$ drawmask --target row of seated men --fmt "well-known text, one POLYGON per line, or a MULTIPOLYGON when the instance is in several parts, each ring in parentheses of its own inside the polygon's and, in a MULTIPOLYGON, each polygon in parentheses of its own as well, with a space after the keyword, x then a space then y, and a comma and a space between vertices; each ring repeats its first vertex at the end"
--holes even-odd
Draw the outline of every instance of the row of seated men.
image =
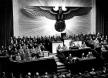
MULTIPOLYGON (((29 37, 21 37, 23 38, 17 37, 19 38, 12 37, 10 38, 9 43, 8 45, 4 47, 5 46, 1 46, 0 51, 0 53, 4 55, 6 54, 10 55, 14 55, 14 53, 22 53, 18 51, 20 51, 20 49, 24 49, 26 48, 30 49, 30 50, 32 54, 32 49, 36 48, 34 49, 38 50, 39 49, 43 50, 43 49, 51 52, 51 45, 53 44, 51 44, 53 40, 58 41, 63 38, 59 37, 61 36, 50 36, 48 37, 44 36, 46 37, 33 37, 35 38, 29 37), (9 53, 6 53, 7 52, 9 53)), ((107 43, 108 45, 108 40, 107 36, 104 36, 104 34, 99 34, 101 33, 95 34, 81 34, 83 33, 76 35, 74 34, 66 36, 66 39, 72 39, 74 41, 79 40, 85 42, 87 43, 85 44, 89 47, 92 47, 91 45, 93 45, 93 50, 94 49, 98 47, 100 47, 105 48, 102 50, 107 49, 108 49, 107 46, 108 48, 107 43)), ((73 43, 70 47, 70 48, 74 46, 74 45, 73 43)), ((66 48, 64 44, 64 46, 62 46, 66 48)))
POLYGON ((13 72, 15 73, 11 72, 2 72, 0 75, 1 78, 107 78, 108 76, 108 68, 105 66, 103 66, 103 68, 96 70, 93 68, 89 71, 74 73, 76 74, 71 74, 73 73, 69 70, 66 72, 58 72, 60 73, 54 72, 52 73, 46 72, 42 74, 41 74, 38 72, 34 73, 34 72, 18 73, 13 72))
POLYGON ((90 40, 87 42, 85 41, 84 43, 83 40, 81 45, 75 45, 75 43, 71 41, 69 46, 66 46, 64 43, 63 46, 59 44, 57 48, 58 51, 67 50, 75 49, 79 49, 90 48, 95 50, 101 55, 99 56, 103 55, 106 56, 104 55, 108 55, 108 45, 106 41, 106 40, 99 42, 100 41, 96 38, 95 40, 90 40), (91 46, 92 44, 92 48, 91 46), (70 48, 67 48, 68 47, 70 48))
MULTIPOLYGON (((11 44, 16 43, 22 43, 23 42, 27 44, 30 43, 36 43, 34 42, 39 43, 47 43, 51 41, 51 42, 54 41, 61 41, 62 39, 62 37, 60 36, 47 36, 41 37, 43 36, 39 37, 33 37, 29 36, 31 37, 25 36, 27 37, 21 37, 19 36, 18 38, 14 37, 10 37, 9 43, 13 43, 11 44)), ((91 40, 89 39, 95 40, 97 37, 99 40, 108 39, 106 38, 108 37, 103 34, 97 33, 99 34, 85 34, 79 33, 81 34, 76 34, 66 35, 65 39, 71 39, 75 41, 80 41, 87 40, 91 40), (83 39, 82 40, 82 38, 83 38, 83 39)))
POLYGON ((83 53, 82 53, 81 57, 73 56, 72 54, 68 54, 70 55, 66 57, 67 62, 70 63, 74 63, 81 60, 87 59, 91 59, 96 58, 93 54, 92 52, 88 52, 87 54, 83 53))
POLYGON ((66 46, 66 44, 62 44, 64 45, 62 46, 59 44, 57 48, 56 48, 58 51, 63 50, 76 49, 80 49, 87 48, 87 44, 86 46, 85 42, 81 42, 83 43, 80 45, 79 44, 75 45, 76 44, 72 41, 70 41, 69 46, 66 46), (69 48, 68 49, 68 47, 69 47, 69 48))
MULTIPOLYGON (((14 45, 14 48, 10 47, 6 50, 1 50, 2 55, 7 55, 8 56, 9 55, 11 60, 18 61, 22 61, 20 60, 25 61, 36 60, 38 58, 42 57, 44 53, 45 49, 44 45, 42 43, 37 46, 30 46, 23 44, 25 45, 19 45, 21 46, 14 45), (19 48, 18 49, 18 47, 19 47, 19 48)), ((47 50, 47 52, 48 52, 48 51, 47 50)))
MULTIPOLYGON (((22 37, 15 38, 17 37, 10 37, 9 42, 8 42, 10 46, 13 46, 14 44, 18 45, 16 44, 24 44, 29 45, 30 44, 34 45, 42 43, 44 43, 44 45, 48 43, 48 44, 54 40, 57 41, 61 41, 62 39, 62 37, 58 36, 53 36, 45 37, 47 36, 43 37, 37 37, 31 38, 33 37, 26 37, 28 36, 24 37, 20 38, 22 37)), ((100 43, 100 41, 104 42, 102 41, 107 40, 107 36, 105 36, 102 34, 98 34, 100 33, 96 34, 77 34, 79 35, 76 34, 72 35, 74 34, 70 35, 67 35, 65 39, 71 39, 75 41, 82 41, 93 40, 98 39, 100 43)))
MULTIPOLYGON (((15 38, 16 37, 11 37, 9 41, 9 46, 8 44, 7 48, 10 47, 14 48, 14 45, 16 47, 17 45, 17 47, 21 45, 28 45, 28 47, 34 46, 35 48, 35 46, 41 44, 39 43, 43 43, 44 47, 48 50, 50 49, 47 47, 50 47, 52 42, 55 41, 61 41, 62 39, 62 37, 58 36, 53 36, 45 37, 47 36, 43 37, 33 37, 35 38, 29 37, 25 37, 19 38, 21 37, 15 38)), ((98 34, 100 33, 96 34, 81 34, 75 35, 77 34, 72 35, 74 34, 70 35, 67 35, 65 39, 72 39, 74 41, 85 41, 89 42, 89 43, 94 45, 96 47, 98 43, 105 44, 107 44, 108 41, 107 36, 102 35, 104 34, 98 34)))

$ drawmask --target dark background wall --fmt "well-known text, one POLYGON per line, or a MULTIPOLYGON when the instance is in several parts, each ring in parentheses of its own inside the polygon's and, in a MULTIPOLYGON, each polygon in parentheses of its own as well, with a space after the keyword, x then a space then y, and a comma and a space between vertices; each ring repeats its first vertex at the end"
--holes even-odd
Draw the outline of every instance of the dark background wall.
POLYGON ((8 41, 9 36, 12 36, 13 31, 13 27, 12 20, 13 19, 12 16, 12 1, 10 0, 0 0, 0 45, 3 45, 1 44, 5 45, 6 45, 6 44, 8 41))
POLYGON ((101 3, 100 5, 100 0, 97 0, 96 3, 96 31, 99 32, 104 32, 104 16, 103 7, 101 3))
MULTIPOLYGON (((7 43, 9 39, 7 39, 11 36, 13 36, 13 23, 12 8, 12 0, 0 0, 0 45, 6 45, 6 43, 7 43)), ((96 0, 96 10, 97 8, 96 13, 96 32, 101 32, 105 34, 108 34, 108 30, 107 32, 108 26, 107 27, 108 24, 108 17, 107 6, 108 4, 104 4, 106 3, 105 0, 96 0)))
POLYGON ((97 14, 96 12, 97 16, 97 17, 96 21, 97 19, 96 24, 97 22, 96 29, 97 32, 102 32, 106 35, 108 35, 108 29, 107 31, 108 27, 107 24, 108 26, 108 13, 107 8, 108 6, 107 1, 103 0, 96 0, 96 5, 97 9, 96 7, 97 11, 97 14))

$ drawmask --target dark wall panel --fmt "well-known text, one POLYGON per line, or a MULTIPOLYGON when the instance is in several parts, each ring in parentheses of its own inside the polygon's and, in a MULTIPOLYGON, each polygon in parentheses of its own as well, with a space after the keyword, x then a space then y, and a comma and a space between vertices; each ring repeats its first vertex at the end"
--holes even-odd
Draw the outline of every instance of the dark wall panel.
POLYGON ((96 32, 99 32, 104 33, 104 16, 103 7, 100 0, 96 0, 96 32))
POLYGON ((8 41, 9 36, 11 36, 13 32, 12 28, 13 30, 12 25, 12 1, 10 0, 0 0, 0 45, 6 45, 6 44, 8 41))
POLYGON ((107 9, 108 5, 106 0, 96 0, 97 14, 97 20, 96 18, 97 22, 97 30, 98 32, 102 32, 106 35, 108 35, 108 13, 107 9))

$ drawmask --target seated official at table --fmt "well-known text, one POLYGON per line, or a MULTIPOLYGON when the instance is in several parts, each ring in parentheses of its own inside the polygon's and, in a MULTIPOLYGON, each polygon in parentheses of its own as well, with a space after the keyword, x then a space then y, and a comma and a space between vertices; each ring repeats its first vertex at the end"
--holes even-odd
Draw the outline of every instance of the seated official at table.
POLYGON ((108 51, 104 45, 101 45, 101 52, 107 52, 108 51))
POLYGON ((85 58, 85 53, 82 53, 82 54, 81 58, 85 58))
POLYGON ((93 52, 88 52, 87 56, 86 57, 90 58, 95 56, 91 53, 93 52))
POLYGON ((67 50, 67 46, 64 44, 63 43, 62 50, 67 50))
POLYGON ((43 51, 45 50, 45 46, 41 43, 40 42, 39 46, 42 52, 43 51))
POLYGON ((68 62, 68 63, 72 63, 72 57, 73 59, 72 54, 69 54, 68 58, 67 56, 66 59, 68 62))
POLYGON ((72 54, 68 54, 70 55, 66 58, 69 64, 75 63, 78 62, 79 58, 77 57, 72 56, 72 54))
POLYGON ((68 59, 72 59, 73 58, 71 53, 70 55, 69 53, 68 59))
POLYGON ((16 61, 21 61, 21 57, 19 52, 16 56, 16 61))
POLYGON ((71 43, 69 49, 79 49, 79 47, 74 44, 76 43, 71 43))
POLYGON ((61 45, 60 46, 60 43, 56 49, 57 51, 61 51, 62 49, 61 45))
POLYGON ((85 42, 82 42, 81 48, 86 48, 87 46, 85 42))

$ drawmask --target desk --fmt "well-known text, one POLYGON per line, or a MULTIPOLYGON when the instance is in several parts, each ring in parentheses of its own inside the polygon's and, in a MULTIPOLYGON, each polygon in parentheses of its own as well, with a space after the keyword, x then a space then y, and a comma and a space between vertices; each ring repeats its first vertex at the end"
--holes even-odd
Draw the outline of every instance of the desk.
POLYGON ((98 70, 102 68, 103 66, 102 60, 99 60, 94 57, 95 58, 93 58, 79 59, 79 61, 75 63, 67 64, 66 63, 67 68, 71 70, 72 73, 77 73, 87 71, 91 71, 92 67, 93 68, 96 70, 98 70))
POLYGON ((98 69, 102 67, 104 63, 103 62, 103 61, 100 57, 96 51, 89 48, 84 48, 86 49, 77 49, 73 50, 75 49, 72 50, 58 51, 58 56, 62 63, 63 62, 67 67, 67 68, 71 70, 71 71, 76 73, 77 72, 81 72, 87 70, 89 70, 90 71, 93 66, 95 69, 98 69), (73 58, 74 57, 78 57, 78 61, 74 63, 72 62, 73 63, 68 63, 68 60, 65 58, 68 57, 71 52, 73 58), (85 55, 88 54, 89 50, 90 51, 93 53, 94 57, 95 58, 84 58, 86 59, 82 58, 84 59, 81 58, 82 53, 85 53, 85 55))
POLYGON ((80 62, 81 61, 93 60, 97 58, 95 57, 91 57, 89 58, 79 58, 80 62))
POLYGON ((60 59, 63 59, 69 56, 69 54, 73 54, 71 55, 74 56, 81 58, 82 57, 82 53, 85 53, 85 55, 88 54, 89 51, 92 51, 93 54, 96 55, 97 55, 95 51, 95 50, 90 49, 92 48, 85 48, 83 49, 74 49, 68 50, 58 51, 57 54, 60 59))
POLYGON ((45 58, 33 61, 25 62, 16 62, 10 61, 8 57, 6 57, 2 58, 4 57, 0 58, 0 65, 1 71, 14 72, 56 72, 57 70, 57 66, 55 61, 54 58, 45 58))

